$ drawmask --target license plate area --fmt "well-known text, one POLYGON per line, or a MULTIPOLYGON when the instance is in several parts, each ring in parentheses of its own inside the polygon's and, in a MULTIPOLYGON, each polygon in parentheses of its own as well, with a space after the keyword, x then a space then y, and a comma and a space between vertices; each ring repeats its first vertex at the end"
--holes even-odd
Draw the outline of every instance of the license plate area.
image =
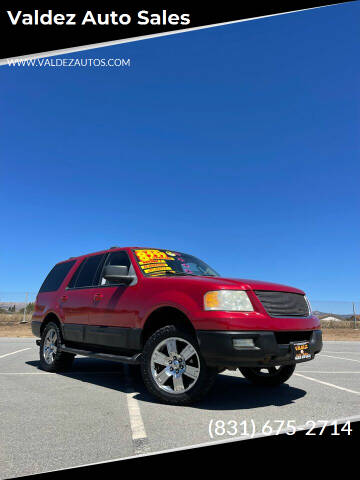
POLYGON ((299 362, 309 360, 313 357, 312 356, 310 352, 310 343, 307 341, 304 341, 300 342, 293 342, 291 346, 292 346, 292 349, 294 357, 295 362, 299 362))

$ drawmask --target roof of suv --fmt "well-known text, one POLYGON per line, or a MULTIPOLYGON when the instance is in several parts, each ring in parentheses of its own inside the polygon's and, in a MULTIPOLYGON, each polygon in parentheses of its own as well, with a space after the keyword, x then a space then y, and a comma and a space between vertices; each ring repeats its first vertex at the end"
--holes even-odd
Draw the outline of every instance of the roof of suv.
MULTIPOLYGON (((160 248, 139 246, 114 246, 100 251, 92 252, 76 256, 69 257, 68 259, 61 261, 57 263, 62 263, 71 260, 76 260, 92 255, 100 254, 118 250, 129 250, 136 249, 157 250, 165 250, 164 248, 160 248)), ((172 249, 168 249, 166 250, 170 250, 172 249)))

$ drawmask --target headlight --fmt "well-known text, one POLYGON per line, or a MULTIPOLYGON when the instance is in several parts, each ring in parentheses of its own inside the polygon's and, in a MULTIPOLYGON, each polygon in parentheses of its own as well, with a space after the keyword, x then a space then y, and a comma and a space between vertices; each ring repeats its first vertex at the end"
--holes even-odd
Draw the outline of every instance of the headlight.
POLYGON ((234 311, 254 311, 253 307, 246 292, 245 291, 231 290, 220 290, 216 291, 212 291, 208 292, 204 295, 204 309, 207 310, 234 311))

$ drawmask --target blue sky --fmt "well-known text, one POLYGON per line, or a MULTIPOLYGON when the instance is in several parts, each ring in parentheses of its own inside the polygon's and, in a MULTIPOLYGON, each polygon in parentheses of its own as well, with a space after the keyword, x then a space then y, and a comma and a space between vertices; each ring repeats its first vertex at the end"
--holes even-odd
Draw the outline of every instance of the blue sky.
POLYGON ((359 2, 286 15, 66 55, 66 57, 131 58, 131 68, 20 68, 0 67, 1 99, 2 165, 1 171, 2 233, 0 240, 1 267, 0 292, 36 291, 49 269, 59 260, 112 246, 141 245, 169 248, 196 254, 225 276, 261 279, 297 286, 307 291, 310 299, 342 301, 360 300, 359 143, 359 2))

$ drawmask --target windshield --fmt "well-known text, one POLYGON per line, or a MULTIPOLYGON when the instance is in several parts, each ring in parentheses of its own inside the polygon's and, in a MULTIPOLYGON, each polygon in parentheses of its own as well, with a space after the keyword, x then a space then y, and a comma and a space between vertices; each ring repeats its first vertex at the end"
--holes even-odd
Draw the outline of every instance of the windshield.
POLYGON ((219 274, 201 260, 191 255, 168 250, 150 249, 134 249, 133 251, 138 264, 142 272, 146 276, 174 276, 178 275, 187 276, 219 276, 219 274))

